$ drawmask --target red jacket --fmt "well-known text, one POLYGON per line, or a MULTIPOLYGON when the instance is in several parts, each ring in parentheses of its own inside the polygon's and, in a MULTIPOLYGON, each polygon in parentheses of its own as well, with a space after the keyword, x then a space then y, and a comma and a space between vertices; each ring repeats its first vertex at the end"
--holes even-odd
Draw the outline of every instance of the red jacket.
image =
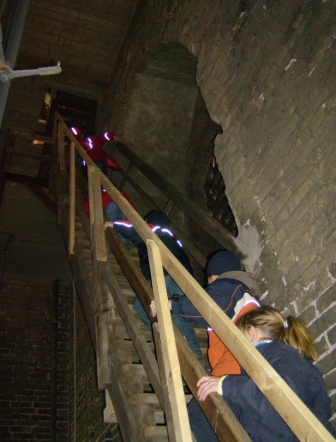
POLYGON ((118 170, 122 167, 116 160, 108 156, 104 150, 104 144, 111 139, 113 139, 115 135, 113 132, 106 132, 98 136, 92 135, 87 136, 82 140, 80 142, 81 145, 92 160, 93 161, 101 161, 105 163, 106 168, 110 168, 113 170, 118 170))

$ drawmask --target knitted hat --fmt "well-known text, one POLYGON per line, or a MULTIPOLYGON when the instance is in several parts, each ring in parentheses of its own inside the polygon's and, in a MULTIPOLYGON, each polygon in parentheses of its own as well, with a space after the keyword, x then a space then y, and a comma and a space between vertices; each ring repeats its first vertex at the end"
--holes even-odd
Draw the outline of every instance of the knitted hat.
POLYGON ((239 258, 232 253, 226 250, 222 250, 213 254, 209 259, 206 266, 206 272, 207 276, 220 275, 225 272, 232 271, 241 271, 241 264, 239 258))
POLYGON ((154 210, 150 212, 149 212, 144 219, 148 224, 159 225, 160 227, 164 227, 168 228, 169 226, 169 219, 167 215, 162 211, 158 210, 154 210))

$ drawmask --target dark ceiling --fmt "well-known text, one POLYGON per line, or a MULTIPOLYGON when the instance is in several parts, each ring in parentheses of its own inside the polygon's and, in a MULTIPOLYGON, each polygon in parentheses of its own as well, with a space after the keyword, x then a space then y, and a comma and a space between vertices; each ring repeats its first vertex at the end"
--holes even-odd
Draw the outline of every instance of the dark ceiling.
POLYGON ((24 28, 17 61, 15 69, 26 69, 54 65, 60 60, 64 76, 71 76, 74 80, 89 81, 108 84, 113 74, 120 50, 137 6, 139 0, 88 0, 84 1, 58 0, 28 0, 10 1, 1 1, 2 15, 2 25, 5 45, 15 11, 16 4, 28 3, 28 12, 24 21, 24 28))
MULTIPOLYGON (((43 100, 48 87, 59 94, 57 98, 63 100, 68 109, 78 106, 81 112, 85 109, 90 109, 85 118, 91 123, 90 131, 95 123, 95 103, 101 100, 112 79, 124 41, 140 0, 83 0, 79 1, 63 0, 2 0, 0 4, 1 23, 3 38, 3 48, 5 63, 16 73, 22 70, 28 70, 60 64, 62 70, 61 74, 35 77, 39 85, 38 90, 34 89, 33 77, 19 78, 13 77, 8 83, 0 82, 0 128, 10 134, 0 168, 0 175, 5 174, 5 179, 10 180, 23 175, 45 180, 50 161, 48 147, 38 141, 32 144, 36 134, 51 136, 44 128, 39 127, 43 110, 43 100), (68 93, 81 100, 70 101, 68 93), (14 103, 21 103, 19 111, 14 103)), ((52 116, 49 111, 48 119, 52 122, 52 116)))

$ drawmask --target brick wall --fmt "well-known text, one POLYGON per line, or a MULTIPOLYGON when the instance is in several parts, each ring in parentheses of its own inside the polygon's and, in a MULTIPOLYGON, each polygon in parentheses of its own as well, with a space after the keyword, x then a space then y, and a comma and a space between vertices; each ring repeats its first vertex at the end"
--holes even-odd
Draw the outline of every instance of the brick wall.
MULTIPOLYGON (((58 430, 60 439, 53 438, 52 408, 58 405, 53 396, 53 362, 55 337, 55 330, 53 326, 55 312, 53 304, 53 286, 3 279, 1 283, 0 308, 0 332, 1 376, 0 437, 2 441, 18 440, 23 441, 34 441, 67 440, 67 428, 60 423, 58 430)), ((67 398, 62 397, 55 412, 61 416, 68 407, 67 398)), ((58 384, 57 389, 62 390, 65 386, 67 367, 63 365, 61 377, 57 380, 58 384)), ((57 345, 62 346, 62 336, 57 345)))
POLYGON ((334 236, 335 154, 334 144, 335 134, 335 57, 334 18, 336 10, 334 2, 312 0, 240 2, 157 1, 149 0, 135 22, 119 63, 120 68, 111 86, 100 120, 102 125, 112 123, 126 142, 131 135, 125 131, 128 114, 128 102, 136 84, 135 77, 146 61, 147 53, 158 51, 161 44, 180 43, 197 59, 196 82, 211 118, 222 127, 223 133, 216 137, 214 150, 219 169, 225 182, 227 197, 238 227, 237 244, 248 257, 245 263, 247 269, 255 272, 264 291, 263 299, 286 313, 290 312, 302 318, 314 334, 320 353, 318 365, 322 372, 333 402, 334 420, 336 411, 335 290, 335 240, 334 236), (113 95, 113 109, 109 104, 113 95))
POLYGON ((83 313, 77 296, 73 305, 71 326, 72 330, 70 344, 70 440, 74 440, 83 442, 92 441, 120 442, 122 439, 117 424, 107 424, 103 422, 103 411, 105 407, 105 401, 104 392, 98 390, 96 374, 96 362, 94 350, 91 339, 86 326, 83 313))
POLYGON ((79 303, 74 310, 72 287, 67 283, 56 281, 52 286, 12 280, 3 279, 1 283, 0 302, 0 353, 1 375, 0 400, 0 438, 3 442, 17 440, 28 442, 39 440, 44 441, 67 442, 71 440, 84 441, 102 441, 119 442, 121 438, 117 425, 103 423, 104 393, 97 388, 95 355, 79 303), (74 344, 77 350, 74 356, 74 344))

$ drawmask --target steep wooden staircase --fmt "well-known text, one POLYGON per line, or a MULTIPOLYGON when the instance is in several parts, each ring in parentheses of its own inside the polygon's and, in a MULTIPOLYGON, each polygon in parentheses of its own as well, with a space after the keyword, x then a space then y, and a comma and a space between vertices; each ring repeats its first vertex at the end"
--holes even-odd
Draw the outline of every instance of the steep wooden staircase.
MULTIPOLYGON (((57 202, 59 224, 66 239, 77 291, 96 353, 98 388, 105 391, 106 405, 104 412, 104 421, 118 423, 124 441, 193 441, 185 406, 197 392, 196 384, 199 377, 207 372, 171 320, 167 310, 165 288, 162 284, 162 264, 232 352, 301 440, 327 441, 332 439, 308 410, 254 348, 243 338, 234 325, 217 306, 210 307, 208 295, 180 264, 109 180, 96 167, 68 129, 61 117, 57 115, 54 131, 55 161, 51 175, 50 186, 57 202), (102 185, 135 227, 147 245, 152 269, 154 294, 140 270, 137 249, 125 246, 112 228, 104 231, 104 216, 101 203, 101 189, 102 185), (136 295, 148 313, 150 300, 155 298, 158 309, 158 322, 153 322, 153 334, 149 332, 133 309, 133 301, 136 295), (75 166, 75 150, 88 164, 88 182, 75 166), (90 219, 84 211, 81 202, 88 195, 90 205, 90 219), (65 147, 65 136, 72 142, 69 147, 65 147), (290 406, 294 413, 287 413, 290 406)), ((158 207, 132 179, 130 172, 134 166, 167 194, 166 213, 176 204, 204 225, 207 233, 215 236, 222 247, 236 252, 234 238, 210 217, 196 207, 154 171, 132 154, 126 146, 118 145, 119 149, 130 161, 129 171, 121 170, 125 180, 132 184, 140 195, 150 200, 152 209, 158 207)), ((220 441, 246 441, 250 439, 220 395, 212 394, 201 406, 220 441)), ((184 243, 187 250, 202 267, 206 258, 186 239, 184 243)), ((207 340, 205 329, 196 329, 199 341, 206 354, 207 340)), ((174 228, 175 233, 183 240, 183 233, 174 228)))

